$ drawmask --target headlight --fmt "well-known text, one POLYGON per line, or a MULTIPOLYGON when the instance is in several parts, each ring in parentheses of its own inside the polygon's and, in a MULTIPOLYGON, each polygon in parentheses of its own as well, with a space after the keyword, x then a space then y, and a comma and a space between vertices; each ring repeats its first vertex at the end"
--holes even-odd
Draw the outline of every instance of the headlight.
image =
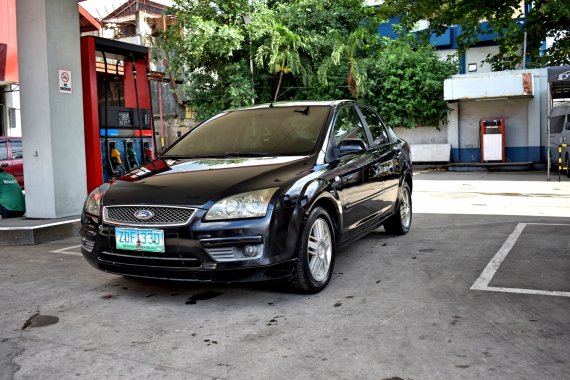
POLYGON ((105 184, 99 187, 98 187, 91 192, 88 196, 85 202, 83 210, 85 212, 95 216, 100 216, 100 209, 102 196, 109 185, 105 184))
POLYGON ((205 219, 210 221, 217 220, 235 219, 246 218, 262 217, 266 215, 267 209, 272 195, 276 192, 277 188, 271 188, 234 195, 223 199, 212 206, 206 215, 205 219))

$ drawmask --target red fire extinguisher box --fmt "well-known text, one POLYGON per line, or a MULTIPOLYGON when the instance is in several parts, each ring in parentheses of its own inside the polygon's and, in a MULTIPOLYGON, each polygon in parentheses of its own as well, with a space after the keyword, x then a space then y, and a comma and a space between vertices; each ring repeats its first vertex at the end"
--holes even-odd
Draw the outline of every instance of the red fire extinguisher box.
POLYGON ((505 127, 504 118, 495 118, 493 119, 480 119, 480 126, 481 156, 481 162, 498 161, 505 162, 506 159, 505 154, 505 127))

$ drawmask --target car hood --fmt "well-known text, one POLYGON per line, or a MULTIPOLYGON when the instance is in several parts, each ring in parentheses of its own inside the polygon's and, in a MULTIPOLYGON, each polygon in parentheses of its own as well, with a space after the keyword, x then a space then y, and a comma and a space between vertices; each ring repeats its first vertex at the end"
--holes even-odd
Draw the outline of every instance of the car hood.
POLYGON ((114 181, 106 191, 103 200, 103 205, 134 204, 158 204, 204 206, 209 202, 215 202, 230 195, 255 190, 277 187, 285 187, 301 177, 311 172, 314 164, 314 159, 306 156, 296 157, 269 157, 214 159, 161 159, 150 163, 114 181))

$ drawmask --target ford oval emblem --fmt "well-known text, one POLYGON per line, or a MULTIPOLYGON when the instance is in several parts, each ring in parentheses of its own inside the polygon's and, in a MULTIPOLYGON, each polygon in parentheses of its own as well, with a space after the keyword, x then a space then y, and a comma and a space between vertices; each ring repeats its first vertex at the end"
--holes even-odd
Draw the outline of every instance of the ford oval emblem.
POLYGON ((140 220, 147 220, 151 219, 154 215, 154 214, 152 211, 143 209, 142 210, 138 210, 134 213, 134 217, 140 220))

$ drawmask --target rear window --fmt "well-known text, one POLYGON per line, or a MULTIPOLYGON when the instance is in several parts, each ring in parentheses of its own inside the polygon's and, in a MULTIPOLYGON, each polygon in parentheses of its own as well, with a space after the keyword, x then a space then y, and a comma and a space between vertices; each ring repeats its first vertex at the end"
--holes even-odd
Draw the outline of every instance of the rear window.
POLYGON ((10 142, 12 154, 12 158, 15 159, 19 159, 23 158, 22 142, 19 140, 11 140, 10 142))

